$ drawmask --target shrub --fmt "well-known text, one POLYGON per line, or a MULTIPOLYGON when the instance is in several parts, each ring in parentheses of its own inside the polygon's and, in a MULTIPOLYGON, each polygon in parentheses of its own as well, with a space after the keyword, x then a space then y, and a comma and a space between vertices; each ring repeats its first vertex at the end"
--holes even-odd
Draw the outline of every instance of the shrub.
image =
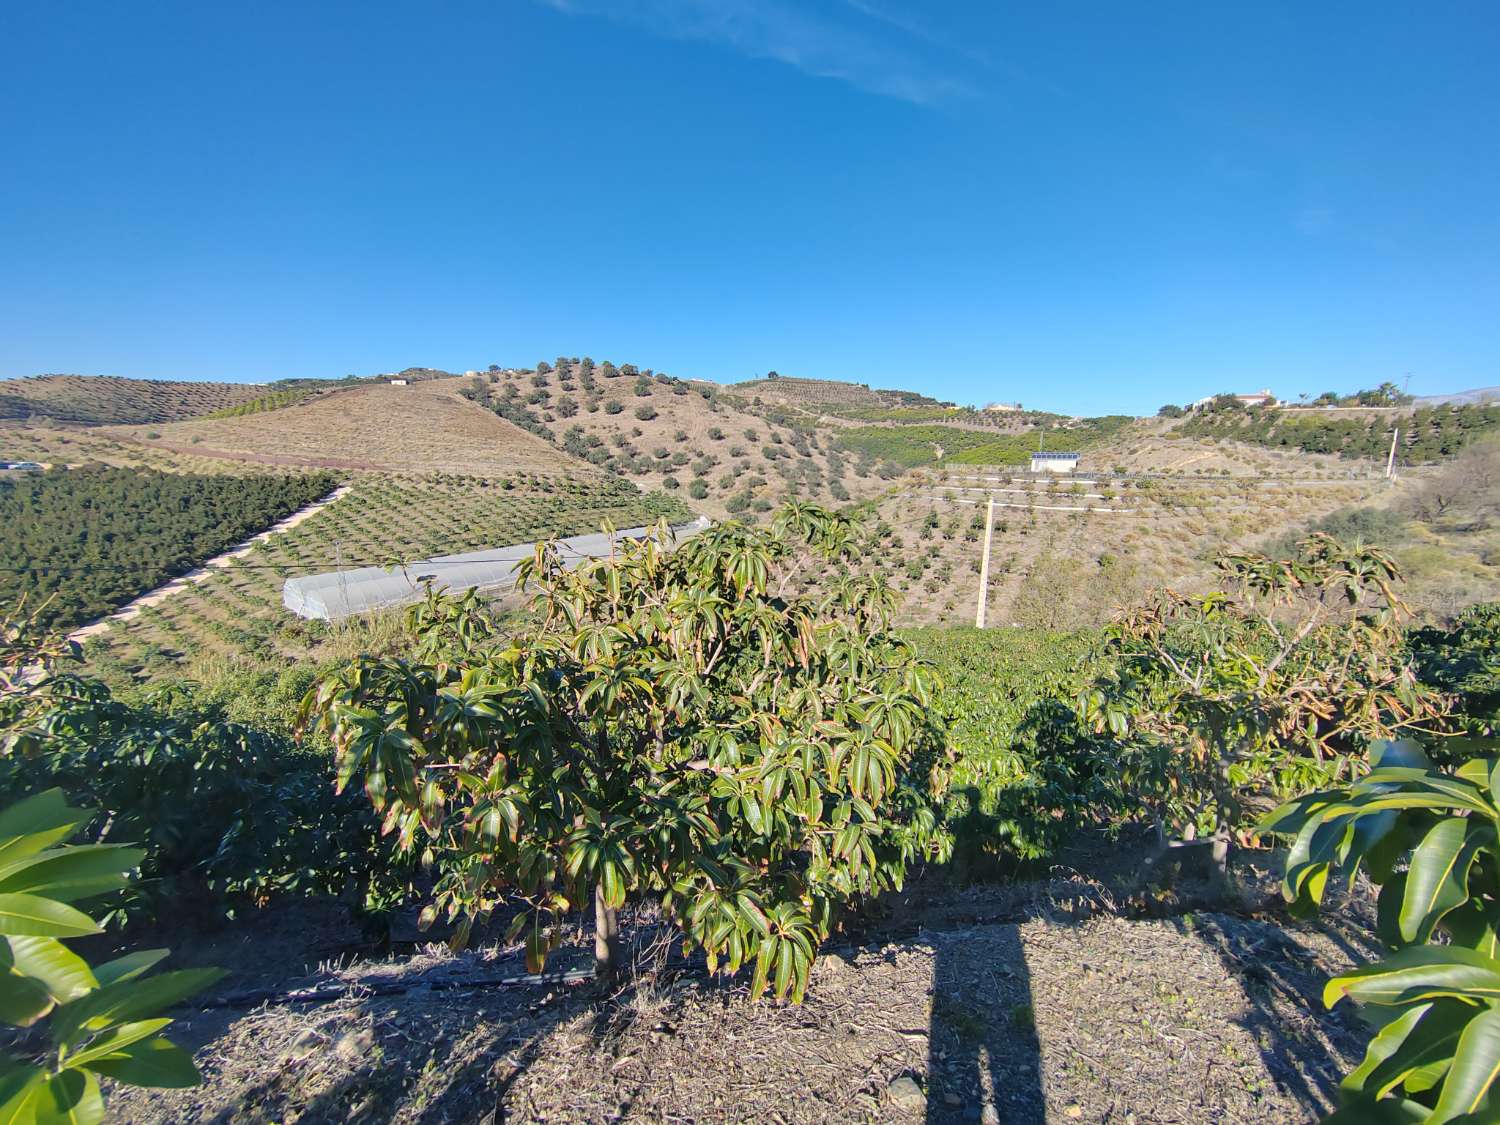
POLYGON ((382 842, 377 820, 358 800, 329 799, 323 755, 293 746, 288 739, 226 719, 222 705, 201 701, 181 687, 159 688, 134 705, 117 700, 103 683, 68 671, 71 653, 37 642, 33 622, 5 619, 0 660, 0 731, 0 801, 54 788, 100 811, 99 834, 141 846, 143 879, 111 906, 124 915, 161 919, 188 907, 223 912, 237 904, 287 892, 334 895, 358 886, 372 912, 389 905, 404 892, 404 866, 382 842))
POLYGON ((604 407, 605 412, 610 415, 619 415, 623 410, 623 404, 617 400, 613 399, 605 400, 604 407))
POLYGON ((522 568, 522 580, 535 590, 536 623, 504 643, 461 607, 434 595, 429 607, 440 624, 425 631, 415 660, 364 657, 309 696, 308 707, 339 749, 340 784, 362 777, 373 804, 415 849, 433 849, 441 870, 434 907, 466 920, 489 913, 509 890, 528 896, 510 939, 525 933, 529 965, 538 970, 580 904, 593 901, 600 972, 618 967, 617 911, 631 896, 658 895, 665 915, 706 953, 711 971, 754 965, 750 993, 801 998, 817 947, 851 899, 899 885, 908 863, 939 848, 927 795, 941 743, 927 719, 930 673, 887 628, 895 598, 883 581, 844 577, 818 602, 773 593, 781 576, 808 563, 841 571, 856 554, 856 528, 845 519, 802 504, 783 509, 769 532, 728 522, 687 541, 669 555, 655 539, 619 544, 613 560, 590 560, 573 572, 545 545, 522 568), (668 632, 658 626, 662 604, 697 605, 668 632), (596 646, 602 629, 618 640, 605 651, 596 646))
POLYGON ((662 486, 669 490, 675 490, 680 488, 680 483, 676 477, 671 476, 663 477, 662 486))
POLYGON ((648 404, 639 406, 634 410, 634 416, 638 419, 644 421, 648 421, 656 418, 658 413, 655 408, 648 404))
POLYGON ((697 478, 690 482, 688 491, 691 498, 699 500, 705 499, 708 494, 708 482, 702 478, 697 478))
POLYGON ((1230 589, 1192 598, 1163 590, 1124 615, 1110 633, 1119 668, 1101 679, 1083 700, 1083 716, 1097 733, 1111 732, 1121 743, 1121 781, 1155 820, 1159 831, 1228 836, 1249 829, 1258 804, 1349 776, 1366 741, 1439 722, 1447 706, 1440 695, 1419 682, 1405 648, 1401 623, 1407 612, 1395 589, 1401 574, 1393 561, 1376 547, 1346 546, 1320 532, 1306 539, 1289 560, 1254 554, 1226 556, 1218 562, 1230 589), (1329 610, 1342 601, 1342 616, 1329 610))

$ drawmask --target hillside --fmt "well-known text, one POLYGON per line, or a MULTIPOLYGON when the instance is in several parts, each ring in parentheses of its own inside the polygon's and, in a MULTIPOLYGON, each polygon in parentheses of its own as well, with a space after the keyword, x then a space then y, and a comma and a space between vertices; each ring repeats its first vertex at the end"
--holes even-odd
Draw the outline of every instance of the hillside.
POLYGON ((115 427, 106 431, 111 437, 160 451, 244 462, 322 468, 425 472, 436 471, 491 475, 520 471, 560 470, 569 459, 544 441, 475 406, 457 393, 461 379, 445 378, 398 386, 383 384, 356 386, 268 412, 180 422, 154 427, 115 427))
POLYGON ((822 413, 843 414, 860 410, 921 407, 934 408, 951 408, 953 403, 944 403, 917 392, 889 389, 872 389, 866 384, 832 380, 798 378, 779 376, 745 381, 727 386, 724 390, 732 396, 778 403, 822 413))
POLYGON ((882 486, 871 461, 841 454, 829 433, 800 418, 773 418, 743 408, 712 384, 693 383, 640 371, 634 367, 560 357, 547 371, 490 372, 458 383, 473 401, 555 442, 559 449, 637 483, 642 489, 680 492, 688 503, 711 516, 765 512, 784 499, 801 498, 824 503, 840 503, 878 493, 882 486))
POLYGON ((1419 406, 1459 405, 1500 401, 1500 386, 1492 386, 1443 395, 1419 396, 1414 401, 1419 406))
MULTIPOLYGON (((413 369, 411 386, 363 383, 332 388, 274 409, 243 405, 220 416, 149 425, 60 429, 43 425, 0 425, 0 453, 56 464, 100 463, 173 472, 257 473, 305 468, 351 473, 357 491, 310 531, 348 524, 338 513, 368 507, 392 553, 493 546, 503 534, 545 534, 547 525, 503 516, 488 530, 481 494, 446 488, 441 504, 468 528, 455 536, 426 531, 433 473, 490 481, 522 475, 579 481, 585 490, 565 505, 568 527, 585 531, 605 512, 641 511, 612 485, 669 496, 708 516, 758 519, 789 498, 833 505, 868 501, 881 532, 882 561, 905 594, 902 621, 928 623, 972 622, 977 596, 983 501, 993 491, 999 503, 988 603, 991 622, 1039 625, 1095 623, 1153 582, 1193 588, 1210 580, 1214 555, 1275 540, 1343 509, 1409 504, 1421 475, 1391 490, 1375 462, 1279 444, 1241 415, 1214 424, 1117 418, 1075 419, 1025 412, 994 414, 908 404, 925 397, 827 381, 778 378, 729 388, 672 378, 630 365, 561 357, 543 370, 498 370, 467 378, 413 369), (1080 483, 1015 480, 1037 443, 1084 452, 1080 483), (790 403, 822 403, 813 413, 790 403)), ((1402 547, 1419 577, 1420 602, 1446 611, 1453 599, 1496 589, 1495 554, 1487 537, 1457 545, 1452 532, 1418 534, 1402 547), (1461 562, 1462 576, 1439 564, 1438 555, 1461 562)), ((162 646, 180 660, 187 649, 156 633, 148 619, 110 644, 128 669, 154 667, 162 646)), ((384 556, 377 542, 358 549, 348 533, 303 557, 314 568, 357 553, 384 556)), ((1418 453, 1468 417, 1444 409, 1418 411, 1428 422, 1418 453)), ((1330 413, 1329 425, 1367 434, 1375 411, 1330 413)))
POLYGON ((192 418, 248 403, 267 394, 266 386, 211 382, 143 380, 104 376, 47 375, 0 381, 0 420, 48 419, 88 425, 158 423, 192 418))

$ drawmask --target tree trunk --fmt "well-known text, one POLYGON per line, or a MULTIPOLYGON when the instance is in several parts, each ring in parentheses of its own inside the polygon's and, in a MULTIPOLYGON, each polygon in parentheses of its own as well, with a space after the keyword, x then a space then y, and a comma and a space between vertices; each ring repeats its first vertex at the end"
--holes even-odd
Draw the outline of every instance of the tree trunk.
POLYGON ((606 905, 602 885, 596 885, 594 895, 595 917, 595 931, 594 952, 596 963, 596 976, 601 979, 611 979, 618 975, 622 967, 622 956, 617 909, 606 905))

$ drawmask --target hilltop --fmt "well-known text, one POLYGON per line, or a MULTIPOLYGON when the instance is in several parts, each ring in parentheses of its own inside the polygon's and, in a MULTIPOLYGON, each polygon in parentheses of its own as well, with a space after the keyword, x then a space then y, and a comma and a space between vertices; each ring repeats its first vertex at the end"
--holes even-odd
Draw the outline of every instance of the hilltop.
POLYGON ((1500 400, 1500 386, 1492 386, 1448 394, 1417 397, 1414 401, 1418 406, 1459 405, 1491 402, 1500 400))

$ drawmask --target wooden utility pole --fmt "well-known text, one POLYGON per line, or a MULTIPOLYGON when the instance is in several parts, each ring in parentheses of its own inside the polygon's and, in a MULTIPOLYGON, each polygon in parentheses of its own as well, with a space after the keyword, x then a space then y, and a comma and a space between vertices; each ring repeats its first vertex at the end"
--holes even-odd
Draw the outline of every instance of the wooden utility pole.
POLYGON ((1386 479, 1393 479, 1394 460, 1399 432, 1399 428, 1393 428, 1393 434, 1392 441, 1388 457, 1388 461, 1385 475, 1386 479))
POLYGON ((976 615, 976 628, 985 629, 993 521, 995 505, 994 495, 990 494, 987 507, 985 531, 980 572, 978 600, 976 615))

